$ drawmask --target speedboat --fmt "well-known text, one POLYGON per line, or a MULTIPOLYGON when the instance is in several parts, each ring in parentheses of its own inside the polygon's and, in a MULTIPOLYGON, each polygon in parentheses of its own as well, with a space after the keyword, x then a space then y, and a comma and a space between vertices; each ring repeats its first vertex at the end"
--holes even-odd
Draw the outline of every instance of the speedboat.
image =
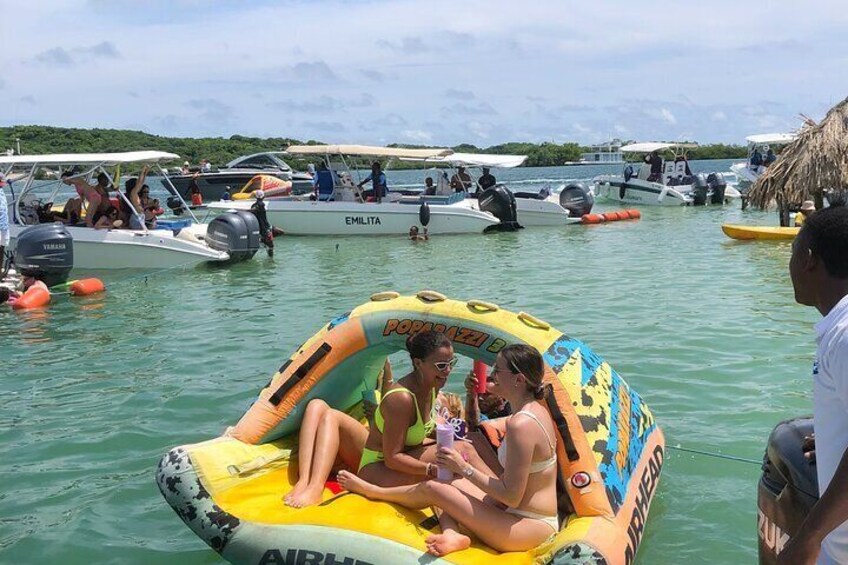
POLYGON ((656 178, 652 177, 650 165, 646 163, 639 165, 627 164, 621 177, 605 175, 595 178, 595 193, 598 197, 623 203, 662 206, 676 206, 714 204, 722 204, 731 199, 741 197, 739 191, 728 185, 721 174, 712 172, 709 176, 695 175, 691 172, 685 152, 692 144, 654 142, 629 144, 621 148, 622 152, 645 154, 671 152, 673 158, 663 160, 661 175, 656 178))
POLYGON ((620 139, 616 138, 611 141, 591 146, 591 152, 583 153, 579 162, 573 164, 588 165, 597 165, 624 164, 625 162, 621 151, 622 143, 620 139))
MULTIPOLYGON (((584 200, 580 206, 576 205, 578 186, 568 185, 558 192, 543 189, 540 193, 511 191, 515 199, 518 224, 526 227, 537 226, 555 226, 580 223, 582 215, 590 211, 593 203, 588 189, 584 187, 584 200)), ((477 169, 484 168, 512 168, 520 166, 527 159, 526 155, 475 154, 468 153, 452 153, 446 156, 428 159, 427 163, 442 163, 454 168, 460 167, 477 169)), ((488 211, 486 194, 478 192, 477 198, 465 199, 465 204, 472 208, 488 211)), ((451 194, 454 190, 447 186, 447 189, 451 194)), ((508 187, 501 183, 496 186, 508 187)))
POLYGON ((293 193, 305 193, 312 190, 312 177, 307 173, 294 173, 291 168, 282 158, 283 151, 258 153, 244 156, 235 159, 219 169, 206 172, 172 175, 169 178, 176 190, 185 197, 192 179, 196 181, 204 201, 216 201, 221 199, 226 193, 244 185, 257 175, 267 175, 276 177, 282 180, 291 181, 293 193))
MULTIPOLYGON (((326 169, 318 172, 317 194, 275 198, 264 202, 269 222, 289 235, 406 235, 412 225, 426 225, 430 234, 483 233, 486 229, 498 226, 501 222, 495 215, 464 204, 464 198, 447 199, 444 203, 426 202, 419 197, 404 200, 402 194, 390 192, 387 197, 368 202, 353 178, 359 179, 359 171, 369 167, 365 165, 373 160, 410 159, 422 160, 446 156, 452 152, 448 149, 414 149, 352 145, 308 145, 288 147, 287 154, 324 159, 326 169)), ((213 202, 208 205, 208 210, 248 210, 252 204, 250 200, 213 202)))
POLYGON ((738 180, 737 185, 741 192, 745 193, 765 171, 766 167, 762 165, 753 165, 752 161, 755 151, 759 152, 763 159, 770 149, 774 150, 777 147, 783 146, 788 144, 795 140, 796 136, 794 133, 770 133, 768 134, 759 134, 746 137, 748 145, 748 156, 745 162, 736 163, 731 165, 730 169, 736 176, 738 180))
MULTIPOLYGON (((216 225, 223 225, 224 232, 200 223, 192 214, 190 219, 159 221, 157 229, 96 229, 83 225, 65 225, 54 221, 54 201, 77 194, 61 181, 34 182, 38 175, 49 168, 63 170, 81 166, 83 170, 74 176, 89 179, 102 171, 111 179, 119 179, 121 167, 147 165, 156 168, 164 175, 160 162, 180 158, 175 154, 158 151, 138 151, 120 153, 31 155, 0 156, 0 171, 7 173, 24 168, 29 171, 22 189, 17 194, 11 185, 10 226, 11 247, 14 252, 18 238, 24 233, 36 229, 44 235, 34 243, 43 247, 45 255, 66 255, 62 260, 72 259, 73 267, 78 269, 163 268, 210 262, 221 263, 246 257, 235 249, 245 233, 229 233, 229 224, 242 222, 251 231, 253 223, 242 218, 235 222, 229 217, 219 220, 216 225), (58 238, 56 243, 51 243, 51 238, 58 238)), ((113 205, 118 206, 120 201, 112 197, 113 205)), ((117 198, 127 198, 119 191, 117 198)))

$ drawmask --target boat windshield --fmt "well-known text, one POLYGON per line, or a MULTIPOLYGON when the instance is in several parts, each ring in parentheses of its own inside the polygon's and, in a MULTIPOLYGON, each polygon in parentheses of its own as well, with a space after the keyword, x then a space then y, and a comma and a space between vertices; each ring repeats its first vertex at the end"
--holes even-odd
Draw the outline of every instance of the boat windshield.
POLYGON ((268 153, 264 153, 246 157, 231 163, 227 168, 238 169, 251 169, 268 170, 291 171, 291 168, 283 161, 274 155, 268 153))

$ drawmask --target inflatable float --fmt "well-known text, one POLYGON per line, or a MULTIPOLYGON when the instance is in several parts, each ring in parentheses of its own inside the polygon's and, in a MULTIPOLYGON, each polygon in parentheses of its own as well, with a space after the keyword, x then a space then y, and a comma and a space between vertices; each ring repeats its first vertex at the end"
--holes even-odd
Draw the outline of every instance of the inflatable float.
POLYGON ((598 563, 624 565, 634 562, 664 461, 664 436, 644 402, 611 367, 584 344, 524 312, 516 314, 482 301, 457 302, 432 291, 423 291, 411 297, 388 291, 373 295, 370 301, 335 319, 295 350, 274 375, 238 423, 220 438, 174 448, 161 459, 155 478, 162 495, 188 527, 227 560, 234 563, 389 565, 422 562, 437 564, 545 564, 598 563), (493 365, 498 350, 510 343, 526 343, 542 352, 546 366, 544 381, 550 390, 546 404, 557 426, 558 488, 561 530, 539 546, 527 552, 498 553, 476 540, 469 549, 438 558, 425 555, 425 538, 440 528, 431 511, 416 511, 327 487, 321 504, 301 509, 286 507, 281 500, 297 480, 297 432, 308 400, 320 397, 336 408, 360 416, 363 390, 375 388, 387 355, 403 350, 406 336, 426 328, 442 330, 453 342, 456 353, 493 365))
POLYGON ((790 240, 794 239, 801 227, 756 226, 735 225, 729 224, 722 224, 721 229, 729 238, 740 240, 790 240))
POLYGON ((290 196, 292 192, 292 182, 280 179, 276 177, 268 175, 256 175, 249 180, 240 190, 232 195, 232 200, 247 200, 255 198, 255 191, 262 190, 266 198, 271 198, 285 196, 290 196))

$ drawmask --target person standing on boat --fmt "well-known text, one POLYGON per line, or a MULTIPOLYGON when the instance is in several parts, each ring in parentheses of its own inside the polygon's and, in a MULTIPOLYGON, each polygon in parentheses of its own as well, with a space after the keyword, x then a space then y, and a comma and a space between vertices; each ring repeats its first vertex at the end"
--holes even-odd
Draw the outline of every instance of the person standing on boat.
POLYGON ((827 565, 848 563, 848 474, 848 207, 838 206, 818 211, 807 219, 794 241, 789 269, 796 300, 799 304, 815 307, 824 317, 815 326, 818 344, 813 369, 813 405, 815 436, 815 458, 820 497, 799 529, 778 555, 778 563, 785 565, 827 565))
POLYGON ((766 155, 764 162, 765 167, 769 167, 776 159, 776 156, 773 149, 769 148, 766 155))
POLYGON ((496 185, 497 181, 495 177, 490 172, 490 167, 483 167, 482 170, 483 174, 477 181, 479 188, 478 193, 483 191, 496 185))
POLYGON ((456 173, 452 176, 450 184, 455 192, 467 192, 473 184, 473 182, 470 176, 466 171, 464 166, 459 166, 456 173))
POLYGON ((209 173, 213 170, 212 169, 210 162, 206 159, 202 159, 204 160, 201 160, 200 172, 203 173, 209 173))
POLYGON ((656 150, 645 157, 645 162, 650 165, 650 175, 647 180, 650 182, 662 182, 663 162, 662 158, 656 150))
POLYGON ((763 165, 763 158, 759 148, 755 148, 751 156, 750 165, 753 170, 756 170, 763 165))
POLYGON ((361 192, 364 199, 373 198, 378 202, 384 197, 386 197, 388 192, 386 175, 382 172, 380 163, 375 161, 372 165, 371 173, 357 185, 360 189, 365 184, 370 181, 372 182, 372 189, 361 192))
POLYGON ((795 227, 801 227, 809 216, 816 211, 815 204, 812 200, 804 201, 799 211, 795 215, 794 219, 794 223, 795 227))
POLYGON ((10 238, 10 232, 8 216, 8 209, 5 191, 5 179, 2 173, 0 173, 0 279, 4 273, 5 259, 5 247, 9 244, 10 238))

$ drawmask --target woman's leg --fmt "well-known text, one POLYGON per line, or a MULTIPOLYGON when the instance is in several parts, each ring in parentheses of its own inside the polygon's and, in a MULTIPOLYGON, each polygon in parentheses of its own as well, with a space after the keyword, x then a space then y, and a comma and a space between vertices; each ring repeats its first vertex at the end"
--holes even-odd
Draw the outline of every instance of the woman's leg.
POLYGON ((330 410, 329 404, 320 399, 313 399, 307 405, 303 420, 299 431, 298 452, 298 479, 294 487, 284 498, 284 503, 289 504, 291 497, 299 493, 308 485, 311 472, 313 453, 318 427, 324 414, 330 410))
POLYGON ((516 551, 525 551, 538 545, 553 533, 548 525, 540 521, 521 517, 508 513, 461 491, 449 484, 432 481, 428 481, 411 486, 389 487, 381 487, 370 484, 350 473, 340 472, 339 477, 341 484, 348 490, 362 494, 370 498, 392 502, 415 509, 436 505, 472 532, 488 545, 499 552, 516 551))
POLYGON ((345 413, 329 408, 321 417, 316 433, 310 470, 308 477, 308 484, 299 492, 289 498, 287 504, 294 507, 303 507, 321 502, 325 484, 337 459, 338 459, 354 470, 358 465, 368 432, 362 424, 345 413))
POLYGON ((445 555, 452 552, 467 549, 471 543, 470 537, 464 534, 459 531, 459 523, 451 516, 439 508, 433 508, 434 512, 438 515, 441 530, 441 534, 433 534, 427 537, 425 541, 428 553, 437 556, 445 555))
MULTIPOLYGON (((358 475, 368 482, 377 485, 389 487, 394 487, 414 484, 426 479, 424 475, 410 475, 405 473, 401 473, 388 468, 383 461, 379 461, 365 466, 358 471, 358 475)), ((437 446, 433 443, 428 445, 424 445, 406 452, 409 455, 426 463, 435 463, 437 446)))

